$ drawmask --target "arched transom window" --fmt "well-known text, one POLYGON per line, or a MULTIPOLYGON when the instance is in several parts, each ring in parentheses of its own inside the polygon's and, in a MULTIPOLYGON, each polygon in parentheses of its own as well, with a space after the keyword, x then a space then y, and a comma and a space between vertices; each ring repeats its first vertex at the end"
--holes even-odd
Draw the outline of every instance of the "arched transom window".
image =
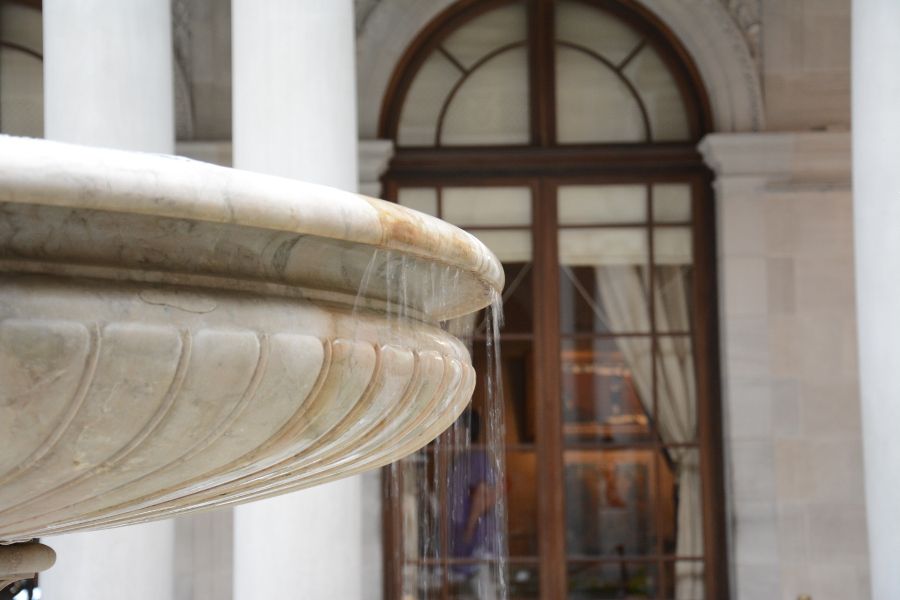
MULTIPOLYGON (((381 132, 398 146, 385 180, 387 198, 454 223, 479 237, 504 263, 506 328, 501 333, 506 472, 503 482, 490 472, 472 468, 482 481, 459 482, 457 465, 473 460, 449 437, 403 462, 388 479, 401 497, 389 510, 386 587, 389 598, 486 598, 484 576, 497 559, 495 547, 478 542, 479 531, 493 527, 491 514, 460 515, 480 504, 464 490, 502 487, 507 494, 510 598, 642 598, 691 600, 727 598, 720 421, 717 379, 713 209, 708 174, 695 147, 711 123, 703 86, 689 57, 673 35, 646 9, 628 0, 462 0, 427 25, 398 64, 382 107, 381 132)), ((485 411, 481 387, 472 402, 475 414, 485 411)), ((486 361, 476 342, 473 359, 477 367, 486 361)), ((472 442, 477 453, 484 432, 472 442)))
POLYGON ((385 127, 401 147, 443 147, 484 145, 530 145, 540 136, 534 126, 541 116, 533 114, 553 108, 554 140, 559 144, 643 143, 696 140, 703 127, 704 116, 698 104, 700 90, 691 90, 687 69, 663 47, 657 31, 649 31, 645 24, 621 19, 621 7, 604 10, 579 0, 562 0, 554 5, 551 52, 546 53, 552 64, 544 65, 543 77, 552 76, 554 86, 536 80, 535 50, 530 30, 534 2, 485 3, 463 26, 430 35, 408 69, 403 72, 394 93, 401 97, 400 110, 386 115, 385 127), (532 94, 535 83, 544 84, 532 94))

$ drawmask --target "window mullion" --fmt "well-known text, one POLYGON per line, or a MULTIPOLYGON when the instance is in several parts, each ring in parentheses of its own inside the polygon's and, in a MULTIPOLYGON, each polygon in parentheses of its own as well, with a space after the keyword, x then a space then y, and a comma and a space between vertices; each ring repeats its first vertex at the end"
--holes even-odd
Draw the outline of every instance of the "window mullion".
POLYGON ((540 576, 541 598, 548 600, 567 597, 566 565, 564 477, 560 380, 559 283, 555 186, 543 181, 534 199, 534 260, 536 280, 543 284, 535 287, 536 385, 540 399, 536 407, 536 417, 538 441, 538 486, 543 491, 539 496, 539 518, 540 576))
POLYGON ((554 43, 555 28, 554 23, 554 0, 531 0, 529 4, 529 16, 530 108, 533 146, 548 147, 555 144, 555 87, 554 64, 555 60, 554 43))

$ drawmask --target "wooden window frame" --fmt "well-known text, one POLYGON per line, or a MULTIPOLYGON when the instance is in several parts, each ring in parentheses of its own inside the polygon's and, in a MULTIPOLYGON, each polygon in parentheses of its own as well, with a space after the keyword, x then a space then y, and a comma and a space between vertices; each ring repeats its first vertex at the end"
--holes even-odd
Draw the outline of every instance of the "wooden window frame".
MULTIPOLYGON (((618 16, 639 30, 668 66, 678 84, 687 111, 692 139, 685 142, 555 145, 555 101, 553 0, 527 0, 529 14, 530 146, 399 147, 383 180, 386 199, 395 201, 400 187, 426 187, 520 185, 532 187, 533 268, 544 289, 559 290, 557 205, 555 191, 558 185, 576 183, 653 183, 688 182, 692 187, 693 283, 693 342, 697 386, 698 442, 702 488, 706 598, 725 600, 729 597, 718 332, 715 218, 712 176, 695 147, 700 138, 711 129, 712 122, 708 99, 697 69, 673 33, 650 12, 632 0, 578 0, 618 16)), ((535 291, 533 342, 535 358, 535 386, 541 401, 536 404, 537 439, 538 523, 540 597, 549 600, 567 597, 567 558, 565 543, 565 514, 562 419, 560 399, 559 293, 539 294, 535 291)), ((428 24, 399 61, 386 93, 380 124, 380 137, 396 140, 400 116, 406 94, 420 66, 432 51, 439 51, 444 37, 466 22, 512 0, 460 0, 428 24)), ((403 521, 398 506, 384 506, 385 598, 399 598, 402 590, 402 540, 394 539, 403 521)), ((386 494, 397 485, 386 468, 383 480, 386 494)), ((644 558, 661 563, 672 558, 671 554, 644 558)), ((514 559, 511 563, 534 564, 529 560, 514 559)))

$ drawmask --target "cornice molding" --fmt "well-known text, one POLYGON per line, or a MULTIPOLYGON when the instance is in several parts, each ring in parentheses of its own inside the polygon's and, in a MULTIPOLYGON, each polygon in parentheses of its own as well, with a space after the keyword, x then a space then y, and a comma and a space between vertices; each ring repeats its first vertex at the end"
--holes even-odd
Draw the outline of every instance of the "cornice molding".
POLYGON ((736 24, 742 31, 746 42, 753 57, 759 67, 761 53, 760 42, 762 23, 762 9, 760 0, 721 0, 728 10, 736 24))
POLYGON ((764 180, 772 190, 786 187, 815 189, 824 185, 829 189, 849 189, 852 169, 850 131, 836 132, 792 132, 712 134, 703 139, 698 147, 708 165, 716 173, 717 179, 752 178, 764 180))

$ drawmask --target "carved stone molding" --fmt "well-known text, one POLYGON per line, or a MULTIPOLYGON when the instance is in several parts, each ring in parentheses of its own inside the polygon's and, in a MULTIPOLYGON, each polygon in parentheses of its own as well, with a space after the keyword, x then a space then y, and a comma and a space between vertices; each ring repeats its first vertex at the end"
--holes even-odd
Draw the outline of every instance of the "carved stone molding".
POLYGON ((357 34, 364 28, 367 20, 377 5, 382 0, 354 0, 354 11, 356 23, 356 28, 357 34))
POLYGON ((742 32, 752 55, 757 63, 757 67, 759 67, 761 50, 760 46, 761 40, 762 13, 761 0, 722 0, 732 16, 735 22, 742 32))
MULTIPOLYGON (((757 131, 763 129, 765 124, 764 106, 759 69, 753 49, 730 8, 730 0, 636 0, 658 16, 672 30, 685 46, 699 69, 712 105, 715 128, 717 132, 757 131)), ((753 11, 739 11, 749 14, 753 11)))
POLYGON ((851 154, 851 136, 849 132, 766 132, 768 133, 715 134, 707 136, 701 143, 699 148, 707 163, 714 171, 718 181, 731 180, 756 180, 769 189, 777 188, 802 190, 819 189, 846 192, 850 190, 852 165, 851 154))
POLYGON ((6 277, 0 304, 14 307, 0 323, 0 368, 5 384, 0 396, 0 438, 15 441, 0 457, 0 540, 20 540, 84 529, 127 524, 267 496, 385 465, 427 443, 451 423, 468 402, 475 380, 465 349, 447 333, 420 323, 379 326, 374 316, 299 302, 274 301, 196 291, 189 297, 167 289, 102 285, 75 286, 50 277, 6 277), (129 320, 95 321, 89 314, 126 315, 129 320), (215 317, 215 313, 242 315, 243 326, 215 317), (28 297, 38 300, 20 307, 28 297))

